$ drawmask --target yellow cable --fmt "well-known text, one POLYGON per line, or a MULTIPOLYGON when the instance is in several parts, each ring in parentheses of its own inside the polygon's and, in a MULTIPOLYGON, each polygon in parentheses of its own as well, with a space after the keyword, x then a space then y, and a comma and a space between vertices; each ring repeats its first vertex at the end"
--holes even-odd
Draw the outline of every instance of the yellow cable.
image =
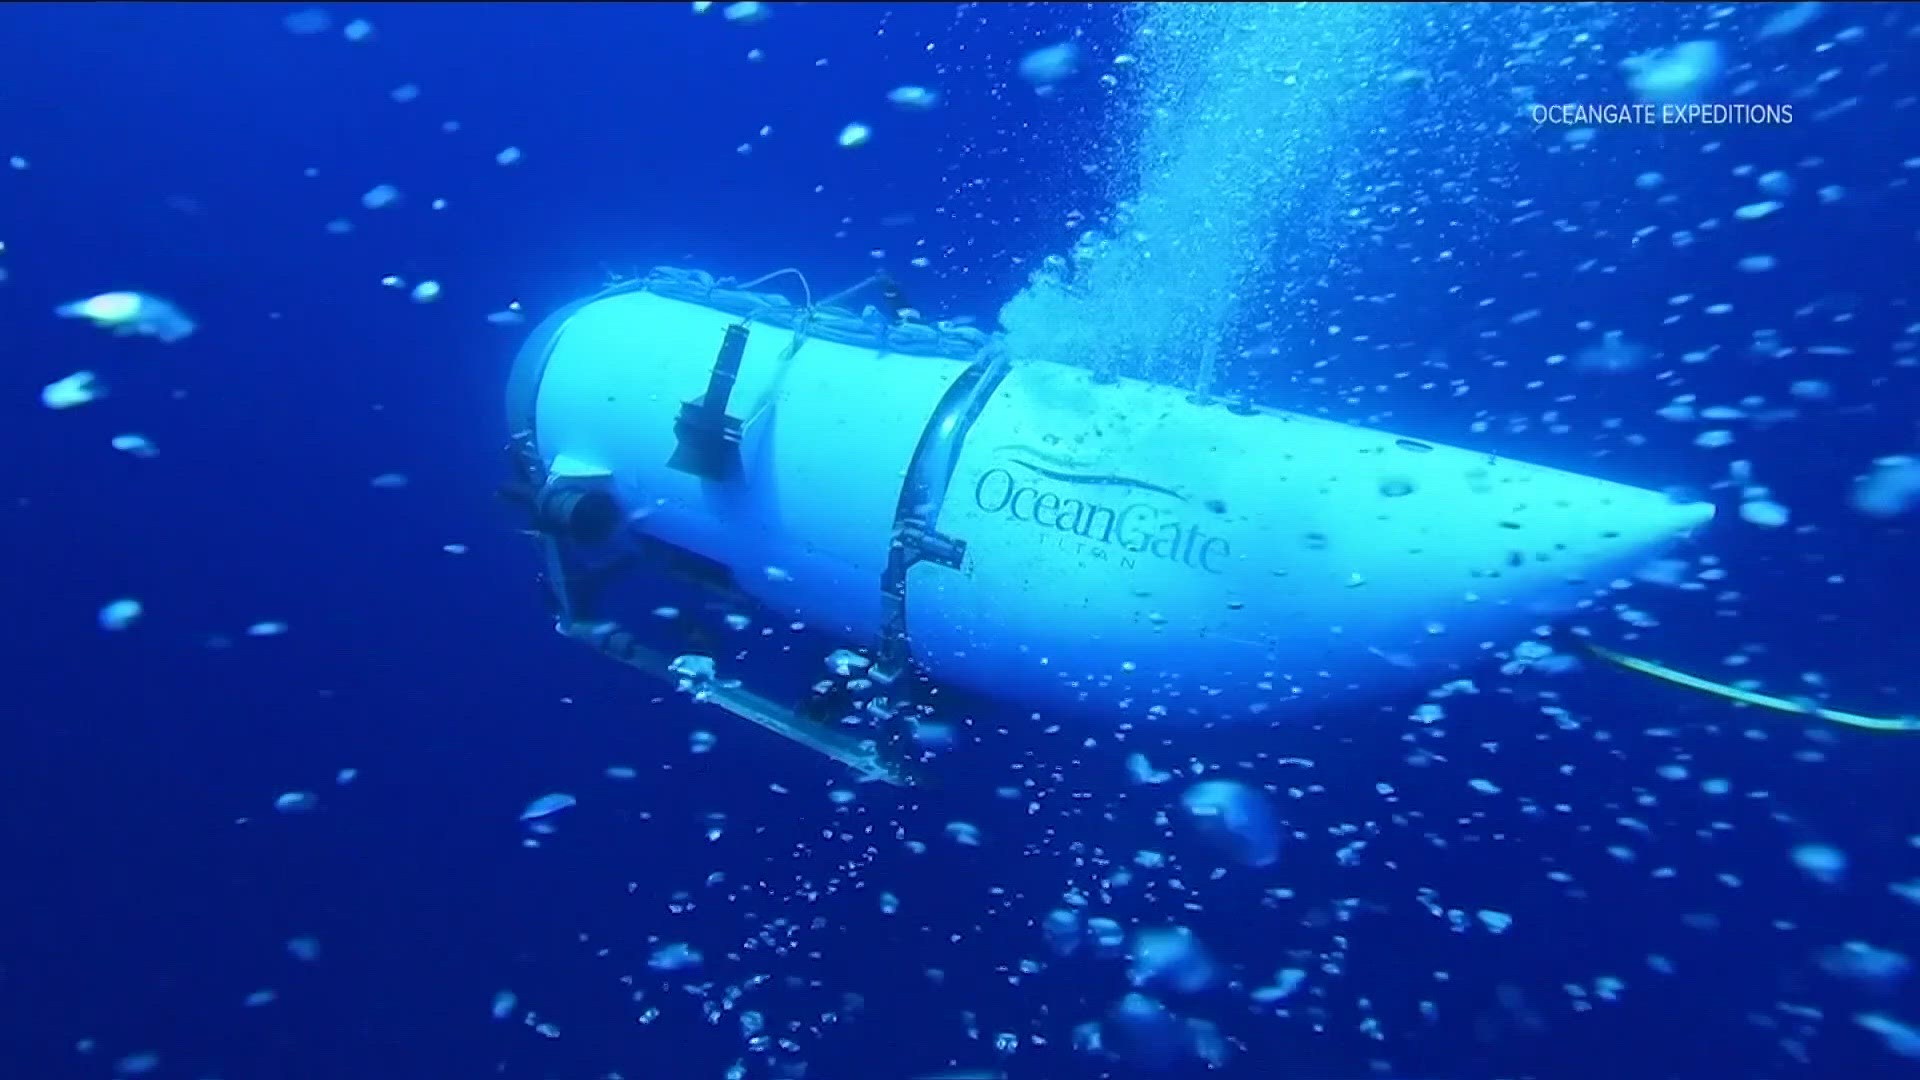
POLYGON ((1911 717, 1885 718, 1868 717, 1741 689, 1727 684, 1717 683, 1645 660, 1625 655, 1588 642, 1587 647, 1598 656, 1625 669, 1730 700, 1777 711, 1811 716, 1831 722, 1865 730, 1881 732, 1920 732, 1920 720, 1911 717))

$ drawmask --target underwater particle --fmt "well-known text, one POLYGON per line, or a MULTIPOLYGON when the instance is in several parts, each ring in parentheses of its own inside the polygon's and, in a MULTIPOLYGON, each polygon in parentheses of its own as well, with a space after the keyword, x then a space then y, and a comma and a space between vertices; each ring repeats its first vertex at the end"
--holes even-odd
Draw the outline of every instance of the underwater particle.
POLYGON ((1778 170, 1771 170, 1758 177, 1756 183, 1762 193, 1775 198, 1783 198, 1792 194, 1795 185, 1791 177, 1785 172, 1778 170))
POLYGON ((1499 794, 1501 790, 1498 786, 1490 781, 1480 778, 1469 779, 1469 787, 1481 794, 1492 795, 1499 794))
POLYGON ((439 298, 442 290, 440 284, 436 281, 429 280, 420 282, 411 290, 410 297, 414 303, 429 303, 439 298))
POLYGON ((1769 500, 1752 500, 1741 503, 1739 512, 1741 518, 1751 524, 1765 528, 1777 528, 1787 524, 1791 514, 1785 506, 1769 500))
POLYGON ((870 128, 862 123, 854 122, 846 125, 840 132, 837 138, 838 145, 844 148, 850 148, 863 145, 869 141, 872 133, 870 128))
POLYGON ((1807 876, 1823 884, 1839 884, 1844 878, 1847 867, 1847 859, 1844 853, 1828 844, 1809 843, 1796 846, 1791 853, 1793 861, 1807 876))
POLYGON ((1079 45, 1069 41, 1042 48, 1026 54, 1019 63, 1018 70, 1022 78, 1039 87, 1047 87, 1070 78, 1078 71, 1079 45))
POLYGON ((251 637, 266 637, 279 636, 285 634, 289 628, 287 623, 279 621, 261 621, 250 625, 246 630, 246 634, 251 637))
POLYGON ((490 313, 486 317, 488 323, 498 326, 516 326, 524 323, 525 317, 517 302, 509 305, 506 309, 490 313))
POLYGON ((140 1051, 124 1055, 115 1061, 114 1067, 116 1074, 126 1076, 143 1075, 153 1071, 159 1066, 161 1059, 160 1053, 153 1051, 140 1051))
POLYGON ((1862 1028, 1880 1035, 1889 1051, 1899 1056, 1912 1059, 1920 1059, 1920 1030, 1882 1013, 1870 1013, 1855 1015, 1855 1023, 1862 1028))
POLYGON ((98 622, 102 629, 115 632, 127 629, 143 616, 143 605, 136 599, 124 598, 112 601, 103 606, 98 613, 98 622))
POLYGON ((1818 17, 1825 5, 1817 0, 1804 0, 1777 9, 1757 31, 1756 37, 1761 40, 1790 35, 1805 27, 1818 17))
POLYGON ((1281 842, 1280 823, 1264 793, 1237 781, 1220 779, 1199 781, 1182 794, 1182 805, 1201 833, 1217 848, 1243 866, 1270 867, 1279 860, 1281 842))
POLYGON ((610 766, 605 769, 605 775, 612 780, 625 781, 636 779, 638 774, 636 769, 626 766, 610 766))
POLYGON ((518 1002, 517 995, 510 990, 503 989, 494 994, 491 1003, 491 1014, 494 1020, 508 1019, 516 1009, 518 1002))
POLYGON ((1130 754, 1126 760, 1126 767, 1132 781, 1137 784, 1160 784, 1172 779, 1172 773, 1155 768, 1144 753, 1135 752, 1130 754))
POLYGON ((729 22, 744 25, 751 25, 763 22, 771 17, 772 11, 768 5, 754 0, 743 0, 725 6, 722 10, 722 17, 729 22))
POLYGON ((522 160, 522 153, 518 147, 510 146, 498 152, 495 156, 496 163, 502 166, 511 166, 522 160))
POLYGON ((1502 934, 1511 927, 1513 920, 1511 915, 1497 911, 1487 910, 1481 910, 1476 913, 1476 917, 1489 932, 1495 934, 1502 934))
POLYGON ((151 441, 140 435, 131 433, 114 436, 110 445, 115 449, 139 458, 151 458, 157 456, 158 450, 151 441))
POLYGON ((249 993, 243 1001, 243 1006, 251 1008, 262 1007, 277 1000, 277 991, 270 989, 261 989, 249 993))
POLYGON ((321 953, 321 947, 317 938, 307 935, 300 935, 289 938, 285 943, 286 951, 297 960, 310 963, 318 960, 321 953))
POLYGON ((1771 271, 1777 267, 1778 261, 1773 255, 1757 254, 1741 258, 1736 265, 1739 270, 1746 273, 1762 273, 1771 271))
POLYGON ((343 218, 337 218, 325 223, 325 231, 332 235, 345 235, 352 232, 354 227, 350 220, 343 218))
POLYGON ((287 14, 282 21, 283 26, 289 33, 300 36, 312 36, 326 33, 332 26, 332 18, 329 12, 321 8, 307 8, 287 14))
POLYGON ((375 32, 373 25, 365 19, 355 19, 343 28, 343 36, 349 43, 362 44, 369 42, 373 39, 375 32))
POLYGON ((1886 519, 1896 517, 1920 507, 1920 460, 1903 455, 1877 460, 1874 471, 1856 483, 1851 504, 1855 510, 1870 517, 1886 519))
POLYGON ((1736 208, 1733 215, 1737 220, 1746 221, 1758 220, 1771 215, 1782 208, 1782 204, 1773 200, 1765 200, 1743 205, 1736 208))
POLYGON ((1700 101, 1725 67, 1721 47, 1712 40, 1697 40, 1680 43, 1667 50, 1638 55, 1622 62, 1621 66, 1629 75, 1629 85, 1643 102, 1666 104, 1687 104, 1700 101))
POLYGON ((1638 189, 1645 191, 1651 191, 1660 188, 1665 182, 1664 175, 1656 171, 1648 171, 1640 174, 1636 177, 1635 184, 1638 189))
POLYGON ((1129 979, 1137 989, 1159 984, 1183 993, 1199 993, 1213 982, 1216 971, 1215 965, 1190 929, 1182 926, 1138 930, 1134 935, 1129 953, 1129 979))
POLYGON ((408 478, 403 474, 397 473, 382 473, 370 479, 370 485, 376 489, 393 490, 405 488, 409 482, 408 478))
POLYGON ((661 946, 655 950, 648 960, 649 969, 663 971, 677 971, 699 966, 703 963, 703 956, 698 950, 683 942, 673 942, 661 946))
POLYGON ((370 189, 362 195, 361 200, 363 207, 369 210, 377 210, 390 207, 400 199, 400 192, 395 186, 388 184, 380 184, 370 189))
POLYGON ((447 554, 456 555, 463 555, 468 553, 469 549, 467 545, 459 543, 449 543, 442 546, 441 550, 447 554))
POLYGON ((421 90, 417 84, 407 83, 390 90, 389 96, 395 103, 404 104, 413 102, 420 96, 421 90))
POLYGON ((689 736, 689 749, 692 754, 704 754, 710 752, 717 743, 717 738, 712 732, 703 730, 696 730, 689 736))
POLYGON ((935 108, 941 103, 941 98, 937 91, 924 87, 915 85, 903 85, 894 88, 887 93, 887 101, 904 110, 913 111, 927 111, 935 108))
POLYGON ((45 386, 41 393, 41 400, 47 408, 59 410, 75 407, 95 400, 105 395, 106 391, 104 386, 91 371, 80 371, 45 386))
POLYGON ((319 805, 317 795, 307 791, 290 791, 277 796, 274 802, 275 811, 285 814, 295 814, 311 812, 319 805))
POLYGON ((344 767, 336 771, 335 781, 338 786, 345 786, 351 784, 358 776, 358 768, 344 767))
POLYGON ((540 819, 575 806, 578 802, 572 795, 564 793, 550 793, 532 800, 521 812, 519 820, 525 822, 540 819))
POLYGON ((1623 374, 1640 368, 1647 358, 1647 349, 1626 337, 1621 331, 1613 330, 1604 333, 1600 342, 1582 349, 1575 358, 1575 368, 1583 373, 1600 374, 1623 374))
POLYGON ((163 299, 133 291, 115 291, 60 305, 54 310, 59 317, 86 319, 118 336, 149 336, 170 344, 183 340, 195 331, 196 324, 173 304, 163 299))
POLYGON ((1062 908, 1050 912, 1041 925, 1043 937, 1051 951, 1063 957, 1072 954, 1082 942, 1082 928, 1080 915, 1072 909, 1062 908))
POLYGON ((1877 947, 1861 941, 1849 941, 1822 951, 1817 959, 1821 968, 1829 974, 1862 983, 1878 990, 1891 990, 1911 973, 1912 965, 1908 957, 1898 952, 1877 947))
POLYGON ((981 842, 981 836, 978 828, 970 823, 962 821, 952 821, 945 826, 945 834, 956 843, 965 846, 979 846, 981 842))

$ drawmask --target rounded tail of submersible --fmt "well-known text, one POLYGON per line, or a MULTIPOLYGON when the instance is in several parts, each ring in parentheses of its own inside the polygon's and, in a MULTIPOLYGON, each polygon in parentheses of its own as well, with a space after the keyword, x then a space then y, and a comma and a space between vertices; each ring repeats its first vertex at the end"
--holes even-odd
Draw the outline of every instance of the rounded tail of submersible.
MULTIPOLYGON (((512 486, 541 542, 563 632, 604 650, 619 635, 621 658, 670 679, 683 628, 608 621, 605 569, 634 563, 690 589, 694 609, 751 607, 824 632, 855 650, 829 681, 858 692, 855 712, 823 721, 761 689, 728 709, 886 780, 888 727, 912 726, 902 675, 920 676, 1024 707, 1210 720, 1253 715, 1288 700, 1327 701, 1374 690, 1412 671, 1472 662, 1486 639, 1525 634, 1546 607, 1564 606, 1713 517, 1712 507, 1600 479, 1085 370, 1048 359, 1010 360, 1002 340, 969 327, 924 325, 885 280, 883 309, 794 302, 694 272, 665 269, 563 308, 532 332, 509 379, 512 486)), ((798 696, 817 695, 821 678, 807 671, 798 696)))

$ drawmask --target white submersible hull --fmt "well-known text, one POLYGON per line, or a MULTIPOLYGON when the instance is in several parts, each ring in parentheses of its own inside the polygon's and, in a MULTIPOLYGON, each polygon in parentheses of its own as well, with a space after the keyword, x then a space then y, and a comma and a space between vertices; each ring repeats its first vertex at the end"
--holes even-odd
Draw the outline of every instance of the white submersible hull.
MULTIPOLYGON (((1713 516, 1713 507, 1618 483, 1338 423, 1217 400, 1042 359, 1010 360, 996 337, 832 309, 811 309, 684 271, 665 270, 560 311, 536 330, 517 362, 507 404, 522 478, 553 565, 667 551, 698 564, 709 581, 864 650, 884 678, 906 669, 1031 710, 1097 710, 1114 719, 1154 714, 1212 720, 1254 715, 1295 698, 1323 702, 1474 660, 1489 641, 1504 645, 1713 516)), ((600 615, 563 610, 577 599, 562 593, 563 620, 578 628, 600 615)))

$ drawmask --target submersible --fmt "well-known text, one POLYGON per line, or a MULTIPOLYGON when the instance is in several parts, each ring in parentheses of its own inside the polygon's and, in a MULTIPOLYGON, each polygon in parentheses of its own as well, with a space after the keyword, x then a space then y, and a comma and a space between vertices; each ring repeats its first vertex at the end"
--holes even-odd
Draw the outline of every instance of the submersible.
POLYGON ((766 292, 694 271, 663 268, 562 308, 535 329, 515 360, 506 397, 513 493, 541 544, 560 631, 881 780, 908 775, 887 725, 919 685, 953 686, 1028 713, 1065 711, 1121 720, 1217 721, 1333 702, 1472 661, 1713 517, 1714 507, 1619 483, 1131 379, 1102 377, 1063 358, 1014 356, 1001 335, 922 321, 895 296, 860 310, 766 292), (796 690, 760 685, 726 626, 609 607, 609 581, 629 571, 637 581, 670 579, 716 600, 713 609, 824 633, 839 643, 838 676, 865 693, 861 706, 822 705, 819 667, 796 690))

